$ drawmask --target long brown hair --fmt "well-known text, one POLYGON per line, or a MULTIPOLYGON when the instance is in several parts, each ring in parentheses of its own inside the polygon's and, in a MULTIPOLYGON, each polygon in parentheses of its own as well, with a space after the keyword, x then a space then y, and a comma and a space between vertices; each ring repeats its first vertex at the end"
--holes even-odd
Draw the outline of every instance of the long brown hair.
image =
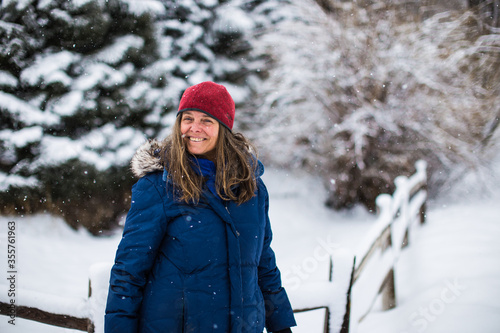
MULTIPOLYGON (((216 192, 222 199, 235 201, 240 204, 250 200, 255 194, 257 188, 256 181, 256 170, 258 166, 256 148, 240 133, 233 133, 224 126, 219 126, 219 131, 215 151, 216 178, 215 182, 216 192), (235 185, 239 185, 237 190, 235 192, 235 185)), ((168 178, 173 182, 175 198, 188 203, 192 201, 197 203, 201 197, 202 189, 205 179, 193 169, 194 163, 188 158, 192 155, 188 151, 180 129, 180 123, 182 115, 179 115, 174 124, 171 135, 165 140, 164 151, 162 155, 163 163, 168 173, 168 178)))

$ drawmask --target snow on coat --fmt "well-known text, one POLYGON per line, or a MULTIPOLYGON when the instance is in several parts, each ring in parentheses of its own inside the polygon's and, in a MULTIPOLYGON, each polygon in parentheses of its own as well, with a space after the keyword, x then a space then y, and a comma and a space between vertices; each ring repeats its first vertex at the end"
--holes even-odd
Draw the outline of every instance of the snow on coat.
MULTIPOLYGON (((261 333, 265 327, 271 332, 295 325, 292 309, 285 291, 281 285, 280 272, 276 265, 274 253, 270 246, 272 234, 268 216, 268 192, 260 177, 263 173, 263 166, 259 161, 258 190, 252 199, 240 205, 232 201, 223 201, 205 186, 200 202, 196 205, 174 200, 172 185, 165 180, 165 172, 157 156, 160 149, 159 142, 152 140, 141 146, 131 162, 133 173, 141 179, 132 187, 132 202, 111 274, 105 321, 105 333, 188 332, 228 332, 235 333, 252 332, 261 333)), ((207 160, 198 159, 203 175, 210 179, 215 177, 213 163, 207 160)))

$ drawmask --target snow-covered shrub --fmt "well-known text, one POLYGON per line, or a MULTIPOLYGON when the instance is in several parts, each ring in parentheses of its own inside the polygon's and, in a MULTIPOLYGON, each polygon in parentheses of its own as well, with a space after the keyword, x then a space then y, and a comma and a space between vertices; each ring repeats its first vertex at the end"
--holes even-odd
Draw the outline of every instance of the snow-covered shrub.
POLYGON ((433 193, 448 186, 465 169, 478 168, 490 155, 498 138, 485 142, 485 132, 498 117, 500 90, 498 49, 481 48, 481 37, 477 16, 465 10, 429 12, 422 7, 410 11, 404 2, 296 1, 287 9, 294 12, 293 18, 282 21, 275 30, 265 34, 255 42, 257 52, 270 54, 274 65, 260 92, 254 113, 248 117, 255 123, 253 135, 260 144, 264 158, 278 165, 304 167, 323 176, 331 194, 326 203, 335 208, 349 207, 360 202, 373 209, 376 195, 393 191, 393 180, 397 175, 414 173, 414 162, 419 159, 428 160, 430 168, 430 188, 433 193))

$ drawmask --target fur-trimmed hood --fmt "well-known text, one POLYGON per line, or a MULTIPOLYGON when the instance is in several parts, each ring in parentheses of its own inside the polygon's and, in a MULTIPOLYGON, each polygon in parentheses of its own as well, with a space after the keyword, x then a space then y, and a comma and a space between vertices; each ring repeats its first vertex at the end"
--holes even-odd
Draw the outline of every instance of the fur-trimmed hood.
POLYGON ((130 163, 132 172, 135 177, 140 178, 151 172, 158 171, 163 171, 164 167, 161 161, 160 156, 163 146, 163 142, 159 141, 155 139, 150 139, 140 146, 137 150, 132 159, 130 163))
MULTIPOLYGON (((132 159, 130 163, 132 172, 135 177, 140 178, 151 172, 160 171, 164 171, 164 166, 161 161, 161 151, 163 151, 164 146, 163 142, 156 139, 150 139, 147 141, 138 148, 132 159)), ((259 161, 257 161, 258 164, 256 170, 256 177, 261 177, 264 173, 264 168, 263 164, 259 161)))

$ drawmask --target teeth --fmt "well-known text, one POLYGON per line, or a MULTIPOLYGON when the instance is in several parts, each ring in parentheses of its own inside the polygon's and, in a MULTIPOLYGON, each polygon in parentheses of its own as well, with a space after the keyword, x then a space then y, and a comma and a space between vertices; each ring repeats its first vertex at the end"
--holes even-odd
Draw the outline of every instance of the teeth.
POLYGON ((189 139, 191 140, 189 141, 200 142, 204 140, 204 138, 196 138, 190 137, 189 139))

